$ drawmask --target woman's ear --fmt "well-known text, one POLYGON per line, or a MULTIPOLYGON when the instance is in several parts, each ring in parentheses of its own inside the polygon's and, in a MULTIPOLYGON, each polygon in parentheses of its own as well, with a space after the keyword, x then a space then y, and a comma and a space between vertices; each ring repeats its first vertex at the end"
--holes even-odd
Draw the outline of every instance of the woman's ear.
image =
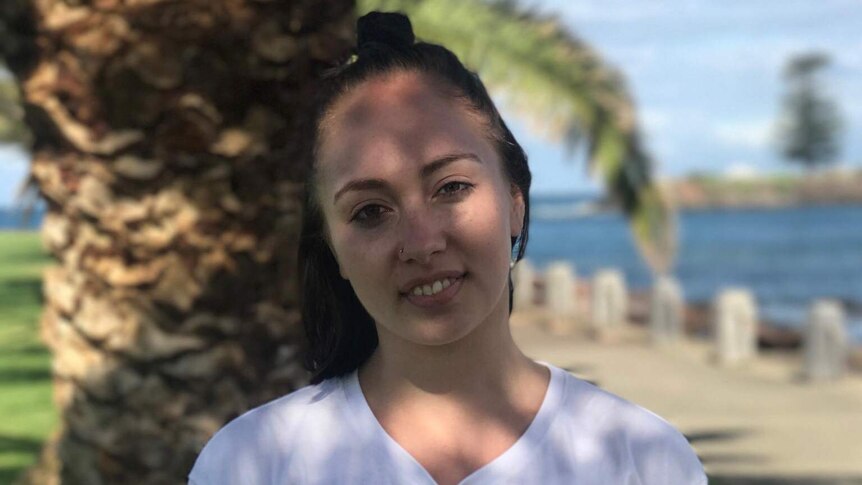
POLYGON ((514 184, 511 184, 512 205, 511 206, 510 217, 511 237, 516 237, 520 236, 524 225, 525 207, 525 202, 523 194, 518 186, 514 184))

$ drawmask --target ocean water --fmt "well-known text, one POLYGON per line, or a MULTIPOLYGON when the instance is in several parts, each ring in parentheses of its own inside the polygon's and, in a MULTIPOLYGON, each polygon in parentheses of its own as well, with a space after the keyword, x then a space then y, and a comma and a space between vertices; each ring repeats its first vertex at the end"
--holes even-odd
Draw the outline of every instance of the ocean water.
MULTIPOLYGON (((679 279, 688 302, 708 302, 724 287, 741 287, 750 289, 755 295, 761 316, 778 325, 797 327, 804 325, 809 304, 816 298, 835 298, 844 302, 853 339, 862 343, 862 206, 836 205, 765 209, 740 209, 685 211, 679 214, 679 248, 673 273, 679 279)), ((540 268, 555 260, 564 260, 572 263, 580 277, 590 277, 598 268, 615 267, 623 271, 631 289, 646 289, 651 285, 652 275, 637 253, 624 217, 617 214, 584 214, 589 208, 581 198, 531 198, 535 216, 531 222, 527 257, 540 268)))
POLYGON ((23 213, 20 209, 8 207, 0 207, 0 230, 37 230, 41 225, 42 218, 44 217, 44 207, 39 206, 34 208, 29 216, 23 213))
MULTIPOLYGON (((845 303, 851 333, 857 342, 862 343, 862 206, 841 205, 771 209, 740 209, 687 211, 679 214, 679 249, 673 273, 679 280, 688 302, 708 302, 724 287, 745 287, 754 293, 762 317, 776 324, 798 328, 804 325, 809 304, 816 298, 836 298, 845 303)), ((554 260, 570 261, 580 278, 589 278, 600 268, 615 267, 623 271, 630 288, 644 290, 651 285, 652 275, 635 249, 626 221, 620 214, 593 214, 589 199, 577 197, 534 197, 531 201, 531 219, 527 258, 541 269, 554 260)), ((22 216, 16 210, 0 209, 0 229, 39 228, 42 212, 38 210, 28 223, 22 227, 22 216)))

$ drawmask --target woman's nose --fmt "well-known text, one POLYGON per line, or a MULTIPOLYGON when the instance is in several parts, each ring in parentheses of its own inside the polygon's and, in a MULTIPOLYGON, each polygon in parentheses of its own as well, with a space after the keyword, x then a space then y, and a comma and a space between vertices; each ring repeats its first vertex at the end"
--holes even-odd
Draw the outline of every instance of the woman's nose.
POLYGON ((401 223, 401 243, 398 249, 400 260, 404 262, 414 261, 423 264, 429 264, 433 255, 446 250, 446 238, 441 222, 431 211, 425 210, 421 211, 412 211, 405 213, 401 223))

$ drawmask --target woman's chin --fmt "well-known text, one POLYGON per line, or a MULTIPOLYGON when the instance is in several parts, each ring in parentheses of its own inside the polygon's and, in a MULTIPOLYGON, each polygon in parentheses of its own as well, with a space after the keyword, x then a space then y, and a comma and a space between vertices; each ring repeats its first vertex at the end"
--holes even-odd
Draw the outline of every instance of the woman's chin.
POLYGON ((408 340, 417 345, 432 346, 444 346, 452 344, 461 340, 468 336, 476 328, 472 328, 462 322, 452 322, 451 320, 447 322, 425 322, 417 324, 408 335, 403 336, 408 340))

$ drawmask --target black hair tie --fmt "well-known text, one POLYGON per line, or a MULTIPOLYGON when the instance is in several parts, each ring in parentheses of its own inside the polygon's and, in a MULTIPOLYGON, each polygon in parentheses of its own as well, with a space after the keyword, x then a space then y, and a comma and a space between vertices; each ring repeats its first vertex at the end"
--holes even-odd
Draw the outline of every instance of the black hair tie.
POLYGON ((382 44, 394 48, 404 49, 413 45, 415 38, 409 18, 401 13, 379 12, 374 11, 359 18, 357 24, 357 51, 359 52, 376 44, 382 44))

